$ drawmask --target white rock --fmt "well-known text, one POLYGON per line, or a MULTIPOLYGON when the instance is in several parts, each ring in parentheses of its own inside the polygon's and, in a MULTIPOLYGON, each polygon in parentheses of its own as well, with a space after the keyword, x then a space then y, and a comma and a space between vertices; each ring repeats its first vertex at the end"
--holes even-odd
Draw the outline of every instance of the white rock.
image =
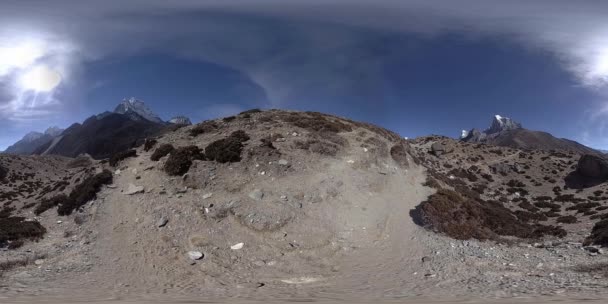
POLYGON ((131 184, 129 184, 127 191, 124 193, 127 195, 132 195, 145 192, 144 191, 144 187, 142 186, 138 186, 131 184))
POLYGON ((280 159, 278 162, 279 165, 288 165, 288 161, 283 159, 280 159))
POLYGON ((118 168, 115 172, 115 175, 120 175, 121 174, 121 170, 119 169, 118 168))
POLYGON ((42 265, 44 262, 44 260, 42 259, 39 259, 35 260, 34 264, 38 266, 42 265))
POLYGON ((198 260, 202 259, 204 255, 201 252, 197 251, 189 251, 188 254, 189 258, 193 260, 198 260))
POLYGON ((243 248, 244 244, 245 243, 238 243, 230 247, 233 250, 239 250, 243 248))
POLYGON ((132 172, 134 175, 137 175, 138 171, 135 167, 134 169, 133 167, 132 172))
POLYGON ((356 161, 353 160, 347 160, 347 163, 352 164, 356 161))
POLYGON ((202 199, 206 199, 211 198, 213 194, 211 193, 206 193, 208 194, 204 194, 202 197, 202 199))
POLYGON ((248 194, 249 197, 255 200, 262 200, 264 196, 264 194, 261 189, 256 189, 254 190, 248 194))

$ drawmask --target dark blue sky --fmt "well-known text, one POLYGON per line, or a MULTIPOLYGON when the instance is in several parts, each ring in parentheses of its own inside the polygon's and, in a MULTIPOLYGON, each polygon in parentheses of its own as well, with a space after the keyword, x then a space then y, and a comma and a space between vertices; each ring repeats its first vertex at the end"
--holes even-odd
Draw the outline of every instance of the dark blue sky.
POLYGON ((550 131, 559 137, 578 138, 581 134, 578 124, 586 116, 580 103, 596 99, 593 92, 579 86, 574 78, 558 66, 554 57, 544 52, 528 50, 500 39, 470 40, 454 34, 430 38, 421 38, 411 35, 393 35, 383 38, 377 56, 386 61, 381 68, 368 75, 363 74, 350 88, 333 88, 330 83, 313 84, 284 100, 271 104, 264 90, 246 75, 232 68, 202 61, 184 59, 162 54, 143 54, 131 57, 106 59, 87 65, 86 82, 99 84, 86 93, 88 102, 83 104, 79 119, 113 108, 122 98, 134 96, 143 100, 166 120, 176 115, 188 115, 195 121, 237 113, 243 110, 256 107, 322 111, 372 122, 389 128, 411 137, 432 134, 458 136, 461 129, 486 128, 494 114, 509 116, 523 123, 526 128, 550 131))
POLYGON ((534 3, 462 0, 478 8, 473 11, 439 1, 406 0, 401 4, 381 0, 375 5, 364 2, 321 1, 323 7, 296 1, 288 5, 272 0, 246 2, 242 7, 209 7, 193 0, 170 4, 157 0, 123 5, 117 2, 90 7, 67 0, 61 0, 47 10, 33 10, 26 4, 0 4, 0 11, 12 11, 0 23, 13 32, 0 32, 0 37, 11 44, 0 44, 0 54, 7 54, 12 60, 0 60, 0 144, 0 150, 32 130, 42 131, 51 124, 65 127, 98 113, 113 109, 124 98, 133 96, 144 101, 165 120, 177 115, 187 115, 194 121, 230 115, 254 107, 321 111, 369 122, 394 130, 407 137, 437 134, 457 137, 462 129, 486 128, 495 114, 511 117, 530 129, 542 130, 598 148, 608 148, 607 130, 608 37, 604 45, 603 11, 608 11, 603 5, 579 12, 566 1, 539 1, 534 3), (62 74, 62 82, 53 91, 33 94, 18 79, 40 65, 62 74), (62 17, 67 11, 75 17, 68 24, 62 17))

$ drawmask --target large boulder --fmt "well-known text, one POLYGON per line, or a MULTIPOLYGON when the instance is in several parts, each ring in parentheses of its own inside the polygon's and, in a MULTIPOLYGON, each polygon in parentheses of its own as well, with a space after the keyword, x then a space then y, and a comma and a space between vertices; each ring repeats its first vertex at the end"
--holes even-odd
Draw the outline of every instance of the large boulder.
POLYGON ((445 152, 445 146, 438 142, 436 142, 431 145, 431 153, 435 155, 436 156, 440 156, 444 154, 445 152))
POLYGON ((585 154, 579 159, 577 170, 582 176, 595 179, 608 179, 608 160, 595 155, 585 154))

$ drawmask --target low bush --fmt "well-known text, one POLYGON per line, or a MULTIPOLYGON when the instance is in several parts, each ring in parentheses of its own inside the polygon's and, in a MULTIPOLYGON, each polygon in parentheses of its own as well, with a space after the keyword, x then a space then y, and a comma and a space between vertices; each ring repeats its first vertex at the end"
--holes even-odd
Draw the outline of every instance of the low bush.
POLYGON ((0 166, 0 181, 4 181, 8 175, 8 169, 1 165, 0 166))
POLYGON ((236 119, 236 117, 234 116, 227 116, 229 117, 224 117, 222 120, 222 121, 227 123, 232 121, 236 119))
POLYGON ((474 238, 482 240, 487 239, 499 240, 501 236, 513 236, 523 238, 537 238, 547 234, 562 234, 552 227, 539 225, 529 225, 517 219, 511 211, 498 202, 467 198, 454 191, 440 188, 436 193, 430 196, 427 201, 420 204, 413 213, 416 222, 426 227, 456 239, 467 239, 474 238))
POLYGON ((534 205, 535 206, 542 209, 550 209, 553 211, 559 211, 561 208, 561 206, 557 204, 544 201, 539 201, 541 202, 535 202, 534 205))
POLYGON ((262 112, 263 111, 258 108, 253 108, 255 109, 249 109, 251 110, 244 111, 238 114, 238 115, 242 115, 258 113, 262 112))
POLYGON ((457 168, 459 169, 453 169, 448 172, 448 175, 453 175, 460 178, 465 178, 469 180, 471 182, 475 182, 479 179, 478 178, 474 173, 469 171, 462 168, 457 168))
POLYGON ((42 201, 36 208, 34 211, 34 215, 39 215, 50 209, 55 207, 67 201, 68 197, 64 194, 60 194, 58 195, 53 197, 42 201))
POLYGON ((213 121, 205 121, 193 127, 189 132, 191 136, 197 136, 201 134, 208 133, 212 132, 218 129, 218 124, 213 121))
POLYGON ((352 127, 336 118, 331 117, 320 113, 314 112, 299 113, 294 112, 290 113, 286 113, 283 117, 283 120, 295 126, 314 132, 331 132, 333 133, 348 132, 352 131, 352 127))
POLYGON ((204 160, 206 156, 202 153, 201 149, 196 146, 188 146, 179 148, 172 152, 165 164, 164 169, 166 173, 173 176, 180 175, 187 173, 191 165, 193 160, 204 160))
POLYGON ((39 222, 27 220, 22 217, 9 217, 7 218, 0 218, 0 246, 4 246, 9 242, 26 240, 37 240, 42 238, 46 232, 46 230, 39 222))
POLYGON ((601 204, 600 203, 592 202, 588 202, 586 203, 580 203, 570 207, 566 208, 567 211, 574 210, 578 211, 576 212, 579 213, 583 213, 587 211, 592 208, 595 208, 601 206, 601 204))
POLYGON ((543 214, 529 212, 527 211, 518 210, 516 211, 515 212, 516 217, 523 222, 531 222, 545 221, 549 219, 543 214))
POLYGON ((155 139, 146 139, 144 143, 144 151, 148 152, 149 151, 157 144, 157 140, 155 139))
POLYGON ((59 206, 57 210, 60 216, 70 215, 74 210, 82 206, 91 200, 96 198, 96 195, 103 185, 110 184, 113 180, 113 176, 111 172, 105 169, 103 172, 89 177, 75 187, 65 201, 59 202, 59 206))
POLYGON ((205 149, 205 155, 208 160, 216 161, 221 163, 236 162, 241 161, 241 153, 244 147, 243 143, 249 139, 249 137, 244 131, 240 130, 234 132, 229 136, 223 139, 215 141, 208 145, 205 149))
POLYGON ((150 159, 153 161, 157 161, 161 158, 173 152, 176 149, 170 144, 163 144, 157 148, 151 156, 150 159))
POLYGON ((562 216, 558 217, 556 221, 559 223, 564 223, 568 224, 575 223, 577 222, 577 218, 575 216, 569 215, 567 216, 562 216))
POLYGON ((116 153, 112 155, 109 161, 110 166, 114 167, 121 161, 127 158, 134 157, 138 156, 137 155, 136 150, 132 149, 130 150, 124 151, 116 153))
POLYGON ((585 239, 585 245, 591 245, 589 244, 599 245, 603 247, 608 247, 608 218, 605 218, 600 221, 596 223, 592 229, 590 236, 585 239))

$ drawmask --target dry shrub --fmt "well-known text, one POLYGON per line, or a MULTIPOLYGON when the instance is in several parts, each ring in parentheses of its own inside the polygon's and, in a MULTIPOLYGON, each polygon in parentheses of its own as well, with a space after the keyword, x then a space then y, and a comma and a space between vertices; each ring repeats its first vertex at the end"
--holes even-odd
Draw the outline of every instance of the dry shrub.
POLYGON ((251 110, 244 111, 238 114, 239 116, 242 115, 248 115, 256 113, 259 113, 263 111, 258 108, 253 108, 255 109, 249 109, 251 110))
POLYGON ((92 165, 92 160, 87 156, 81 155, 83 156, 79 156, 69 162, 67 165, 68 168, 75 168, 88 167, 92 165))
POLYGON ((150 159, 153 161, 157 161, 161 158, 173 152, 176 149, 170 144, 163 144, 157 148, 151 156, 150 159))
POLYGON ((3 166, 0 165, 0 181, 1 181, 5 180, 8 175, 8 169, 3 166))
POLYGON ((202 152, 201 149, 196 146, 185 146, 177 149, 170 155, 165 164, 164 169, 167 174, 175 176, 176 175, 182 175, 188 172, 193 160, 205 160, 205 156, 202 152))
POLYGON ((147 152, 151 150, 157 143, 157 140, 155 139, 146 139, 144 143, 144 151, 147 152))
POLYGON ((105 170, 98 174, 88 177, 81 183, 75 187, 65 201, 59 202, 59 206, 57 210, 60 216, 70 215, 74 210, 82 206, 91 200, 96 198, 96 195, 103 185, 112 183, 113 177, 112 172, 105 170))
POLYGON ((467 198, 454 191, 445 189, 440 189, 416 208, 413 215, 419 224, 456 239, 467 239, 474 238, 482 240, 489 239, 499 240, 501 236, 513 236, 521 238, 538 238, 545 234, 561 235, 565 232, 550 226, 534 225, 529 225, 518 220, 511 211, 498 202, 467 198))
POLYGON ((567 215, 569 216, 562 216, 558 217, 556 221, 559 223, 563 223, 570 224, 578 222, 576 217, 572 215, 567 215))
POLYGON ((608 247, 608 218, 605 218, 595 224, 591 232, 590 236, 586 238, 585 243, 587 245, 593 244, 595 245, 599 245, 603 247, 608 247))
POLYGON ((110 166, 111 166, 115 167, 119 162, 127 158, 133 157, 137 157, 137 155, 136 150, 130 149, 132 150, 128 150, 116 153, 112 155, 109 161, 110 166))
POLYGON ((534 213, 526 211, 518 210, 514 212, 514 213, 520 221, 525 222, 525 223, 530 222, 546 221, 549 219, 544 214, 534 213))
POLYGON ((190 135, 193 136, 197 136, 201 134, 208 133, 212 132, 218 129, 218 124, 213 121, 205 121, 193 127, 190 131, 190 135))
POLYGON ((333 133, 348 132, 352 131, 352 127, 348 124, 341 121, 340 119, 316 112, 304 112, 306 113, 291 112, 283 115, 283 120, 293 125, 307 130, 313 132, 329 132, 333 133))
POLYGON ((589 211, 589 209, 595 208, 601 206, 601 204, 596 202, 588 202, 586 203, 582 203, 566 208, 567 211, 574 210, 578 211, 576 212, 579 213, 584 213, 589 211))
POLYGON ((479 179, 478 178, 474 173, 469 171, 462 168, 456 168, 458 169, 453 169, 448 172, 448 175, 453 175, 460 178, 467 179, 471 182, 475 182, 479 179))
POLYGON ((34 215, 39 215, 50 209, 55 207, 64 202, 68 200, 68 197, 64 194, 60 194, 58 195, 53 197, 42 201, 36 208, 34 211, 34 215))
POLYGON ((239 130, 234 132, 229 136, 223 139, 218 140, 208 145, 205 149, 205 154, 207 159, 216 161, 221 163, 236 162, 241 161, 241 153, 244 147, 243 143, 251 138, 243 131, 239 130))
POLYGON ((223 122, 228 123, 236 119, 236 117, 234 116, 227 116, 229 117, 224 117, 222 120, 223 122))
POLYGON ((46 232, 46 230, 39 222, 35 221, 29 221, 22 217, 10 217, 6 218, 0 218, 0 247, 10 242, 17 241, 21 241, 25 239, 32 240, 37 240, 42 238, 46 232))

